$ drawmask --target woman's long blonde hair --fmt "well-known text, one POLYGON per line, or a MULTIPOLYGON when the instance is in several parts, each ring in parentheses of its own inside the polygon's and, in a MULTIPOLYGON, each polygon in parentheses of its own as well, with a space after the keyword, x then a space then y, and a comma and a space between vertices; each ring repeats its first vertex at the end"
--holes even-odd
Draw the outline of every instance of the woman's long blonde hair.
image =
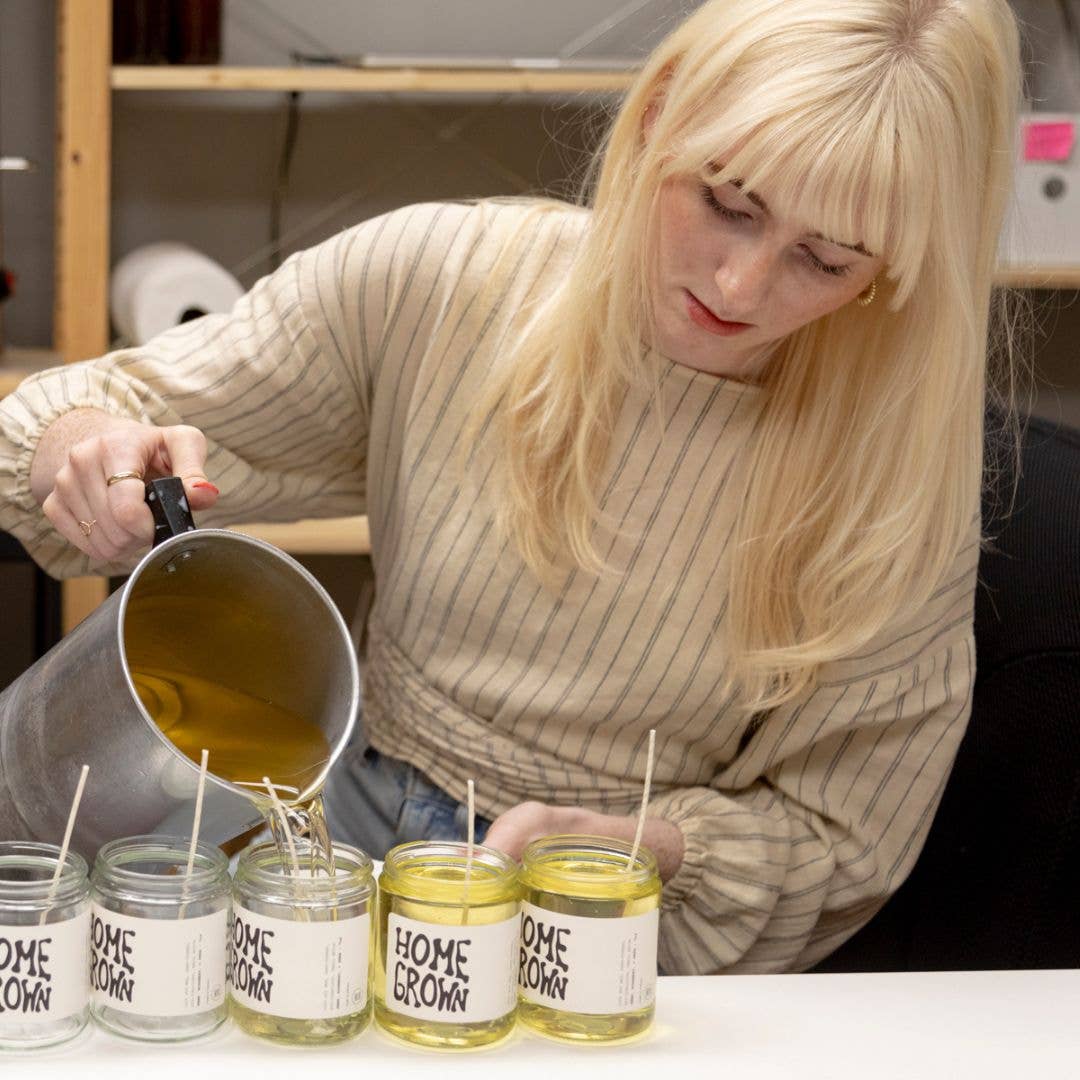
POLYGON ((887 261, 874 306, 847 305, 785 338, 770 361, 731 557, 726 633, 729 686, 748 710, 772 708, 809 689, 821 664, 854 653, 894 618, 924 605, 952 565, 979 509, 988 355, 1009 354, 995 342, 999 297, 993 287, 999 231, 1012 180, 1014 131, 1021 90, 1018 30, 1005 0, 710 0, 684 22, 653 52, 623 104, 599 153, 590 224, 563 286, 533 309, 517 346, 501 360, 470 427, 471 444, 491 454, 496 466, 499 524, 542 577, 568 557, 590 571, 603 570, 592 539, 599 513, 597 490, 622 394, 644 375, 642 342, 655 340, 648 271, 656 255, 657 197, 664 180, 688 174, 718 185, 734 177, 832 238, 861 242, 887 261))

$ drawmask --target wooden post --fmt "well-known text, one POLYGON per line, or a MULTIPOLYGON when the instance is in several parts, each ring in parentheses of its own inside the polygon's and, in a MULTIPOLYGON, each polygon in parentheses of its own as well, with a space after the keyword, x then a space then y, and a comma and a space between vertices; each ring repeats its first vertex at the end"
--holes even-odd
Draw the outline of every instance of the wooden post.
MULTIPOLYGON (((108 303, 111 99, 111 0, 58 0, 56 208, 54 346, 65 363, 100 355, 108 349, 108 303)), ((62 625, 65 633, 91 612, 107 596, 107 581, 102 578, 80 578, 64 583, 62 625)))

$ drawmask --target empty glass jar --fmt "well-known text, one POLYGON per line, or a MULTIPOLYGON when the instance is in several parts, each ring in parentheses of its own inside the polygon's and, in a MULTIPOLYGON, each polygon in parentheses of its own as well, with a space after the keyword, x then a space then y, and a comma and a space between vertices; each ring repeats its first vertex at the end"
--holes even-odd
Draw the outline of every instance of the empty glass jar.
POLYGON ((147 1041, 176 1041, 206 1034, 221 1024, 227 1016, 226 955, 230 893, 227 858, 218 848, 199 843, 191 875, 187 874, 189 839, 149 835, 121 839, 108 843, 99 851, 92 874, 91 955, 92 1014, 101 1025, 121 1035, 147 1041))
POLYGON ((73 1037, 85 1026, 88 1016, 89 992, 89 887, 86 862, 76 853, 68 851, 59 878, 54 884, 61 849, 49 844, 2 840, 0 844, 0 1048, 23 1049, 51 1045, 73 1037))

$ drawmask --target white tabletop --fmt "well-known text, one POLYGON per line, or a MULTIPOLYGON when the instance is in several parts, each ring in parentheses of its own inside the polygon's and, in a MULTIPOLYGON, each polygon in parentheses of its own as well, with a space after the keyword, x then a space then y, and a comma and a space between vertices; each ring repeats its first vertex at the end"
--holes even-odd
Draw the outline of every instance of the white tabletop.
POLYGON ((156 1046, 130 1042, 92 1028, 68 1045, 30 1054, 0 1054, 0 1078, 45 1077, 191 1079, 228 1075, 237 1080, 266 1080, 286 1076, 300 1080, 370 1077, 377 1068, 380 1078, 451 1077, 568 1080, 579 1077, 597 1080, 611 1069, 621 1070, 620 1079, 689 1080, 698 1077, 764 1080, 980 1080, 1080 1077, 1080 970, 1062 971, 836 975, 794 975, 659 979, 657 1023, 640 1041, 616 1047, 575 1047, 547 1040, 520 1030, 495 1049, 463 1053, 424 1051, 395 1042, 373 1026, 352 1042, 325 1049, 292 1049, 261 1043, 229 1025, 205 1039, 180 1045, 156 1046))

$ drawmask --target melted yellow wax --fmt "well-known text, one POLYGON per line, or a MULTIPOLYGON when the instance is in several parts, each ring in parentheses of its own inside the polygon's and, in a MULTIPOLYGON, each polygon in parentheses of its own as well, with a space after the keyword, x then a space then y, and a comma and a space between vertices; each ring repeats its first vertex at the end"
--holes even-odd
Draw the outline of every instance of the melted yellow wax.
POLYGON ((297 796, 316 780, 328 760, 331 750, 322 729, 293 711, 199 676, 133 665, 129 671, 141 702, 165 736, 193 762, 199 763, 203 747, 209 751, 210 771, 224 780, 262 790, 262 778, 268 776, 285 798, 297 796))
POLYGON ((436 1048, 463 1049, 483 1046, 500 1040, 512 1031, 515 1021, 515 1011, 490 1021, 467 1023, 454 1023, 423 1020, 397 1012, 386 1004, 388 928, 390 913, 429 924, 453 926, 500 923, 515 916, 519 909, 519 892, 516 876, 495 876, 492 869, 475 863, 466 892, 464 859, 441 854, 431 858, 429 863, 414 858, 400 880, 384 871, 380 884, 378 942, 375 971, 375 1014, 380 1027, 408 1042, 436 1048))
MULTIPOLYGON (((528 867, 522 876, 523 902, 568 915, 592 918, 616 918, 640 915, 656 909, 659 905, 661 885, 658 876, 626 875, 626 859, 617 855, 609 856, 596 851, 568 852, 548 855, 528 867)), ((631 1039, 645 1032, 651 1025, 656 1008, 651 1004, 643 1009, 611 1014, 588 1014, 556 1009, 550 1006, 528 1001, 521 997, 517 1012, 523 1023, 549 1037, 576 1042, 617 1042, 631 1039)))

